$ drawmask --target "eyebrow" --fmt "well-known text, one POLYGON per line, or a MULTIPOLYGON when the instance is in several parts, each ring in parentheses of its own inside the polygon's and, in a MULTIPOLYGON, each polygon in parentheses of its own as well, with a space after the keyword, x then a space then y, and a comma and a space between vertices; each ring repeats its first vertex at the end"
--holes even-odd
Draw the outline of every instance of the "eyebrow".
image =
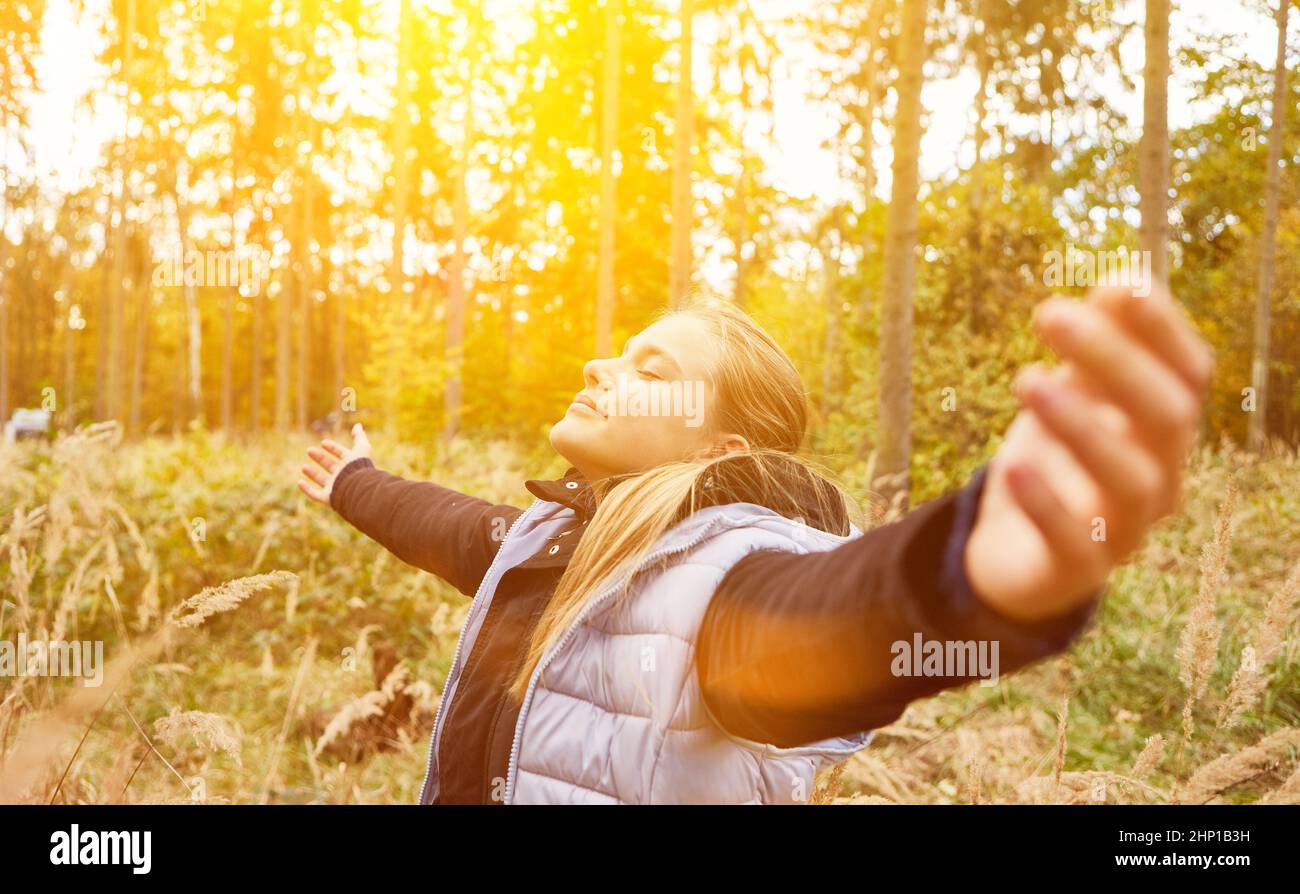
MULTIPOLYGON (((664 349, 653 344, 648 344, 641 348, 637 348, 647 354, 660 357, 671 363, 679 374, 683 374, 682 367, 671 353, 664 349)), ((622 354, 626 355, 629 349, 633 347, 633 341, 636 339, 636 335, 626 340, 622 354)))

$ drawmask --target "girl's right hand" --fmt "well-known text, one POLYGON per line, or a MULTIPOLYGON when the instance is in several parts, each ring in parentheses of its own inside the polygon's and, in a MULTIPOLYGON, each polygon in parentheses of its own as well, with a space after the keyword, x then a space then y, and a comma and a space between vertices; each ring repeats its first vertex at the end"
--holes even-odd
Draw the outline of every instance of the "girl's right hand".
POLYGON ((354 443, 351 448, 347 448, 331 439, 322 440, 319 446, 308 448, 307 454, 313 462, 304 463, 301 470, 308 480, 299 479, 298 488, 311 499, 326 506, 330 505, 330 496, 337 473, 353 460, 371 457, 371 445, 361 423, 356 423, 352 429, 354 443))

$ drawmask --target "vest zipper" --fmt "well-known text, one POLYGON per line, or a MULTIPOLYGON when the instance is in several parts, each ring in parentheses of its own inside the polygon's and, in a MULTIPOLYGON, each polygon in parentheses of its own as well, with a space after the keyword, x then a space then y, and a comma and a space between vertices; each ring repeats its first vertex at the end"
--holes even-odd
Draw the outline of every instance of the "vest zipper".
POLYGON ((543 500, 535 499, 532 505, 517 517, 503 538, 502 543, 479 584, 461 629, 450 667, 448 678, 444 685, 440 698, 431 739, 425 775, 419 797, 419 803, 423 805, 429 784, 438 741, 438 737, 444 717, 444 708, 459 677, 457 670, 465 634, 483 594, 486 582, 496 568, 510 537, 522 522, 543 500))
POLYGON ((588 603, 554 646, 543 657, 530 678, 528 687, 519 711, 508 765, 506 787, 503 804, 511 804, 517 774, 518 754, 523 725, 538 681, 545 667, 564 646, 591 613, 626 581, 653 562, 665 557, 685 551, 697 545, 714 526, 725 519, 720 516, 709 521, 685 544, 650 554, 633 569, 588 603))

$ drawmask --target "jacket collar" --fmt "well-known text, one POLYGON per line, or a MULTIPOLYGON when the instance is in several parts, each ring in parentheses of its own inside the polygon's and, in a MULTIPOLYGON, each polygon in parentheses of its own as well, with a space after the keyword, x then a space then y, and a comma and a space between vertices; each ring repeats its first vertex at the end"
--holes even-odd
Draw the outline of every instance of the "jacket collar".
MULTIPOLYGON (((824 485, 822 480, 809 475, 803 467, 792 461, 783 481, 777 483, 755 474, 751 464, 742 460, 716 462, 713 472, 706 477, 692 505, 684 505, 680 514, 683 519, 703 507, 733 503, 750 503, 764 507, 789 518, 799 518, 812 527, 840 536, 849 532, 848 514, 835 508, 826 513, 821 508, 822 502, 816 499, 824 485)), ((595 497, 590 484, 576 467, 570 466, 561 478, 555 479, 528 479, 525 487, 537 498, 572 508, 581 522, 589 521, 596 511, 595 497)))
POLYGON ((570 466, 563 476, 557 479, 530 479, 525 482, 526 488, 537 498, 562 505, 574 510, 582 521, 589 520, 595 512, 596 504, 590 484, 576 467, 570 466))

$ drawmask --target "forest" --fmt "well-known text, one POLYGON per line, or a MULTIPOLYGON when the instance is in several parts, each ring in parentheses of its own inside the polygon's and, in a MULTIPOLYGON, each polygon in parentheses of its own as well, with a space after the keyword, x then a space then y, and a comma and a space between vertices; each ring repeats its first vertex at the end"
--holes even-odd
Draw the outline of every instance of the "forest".
POLYGON ((423 742, 466 606, 448 586, 393 559, 293 489, 304 447, 363 422, 385 467, 504 502, 525 500, 522 481, 564 471, 545 438, 580 386, 586 360, 611 356, 661 311, 704 293, 738 304, 769 330, 799 367, 814 413, 807 445, 884 517, 952 490, 989 459, 1018 409, 1009 384, 1020 367, 1051 356, 1028 330, 1032 308, 1054 292, 1080 297, 1099 282, 1165 283, 1217 360, 1184 505, 1117 576, 1100 624, 1071 652, 987 691, 976 686, 920 704, 817 793, 823 802, 1300 800, 1297 638, 1300 556, 1300 78, 1294 77, 1300 10, 1288 0, 8 0, 0 8, 0 420, 41 418, 44 436, 0 445, 0 636, 72 631, 141 650, 98 700, 48 680, 5 680, 0 699, 0 801, 412 801, 423 763, 423 742), (209 617, 204 599, 239 609, 209 617))

